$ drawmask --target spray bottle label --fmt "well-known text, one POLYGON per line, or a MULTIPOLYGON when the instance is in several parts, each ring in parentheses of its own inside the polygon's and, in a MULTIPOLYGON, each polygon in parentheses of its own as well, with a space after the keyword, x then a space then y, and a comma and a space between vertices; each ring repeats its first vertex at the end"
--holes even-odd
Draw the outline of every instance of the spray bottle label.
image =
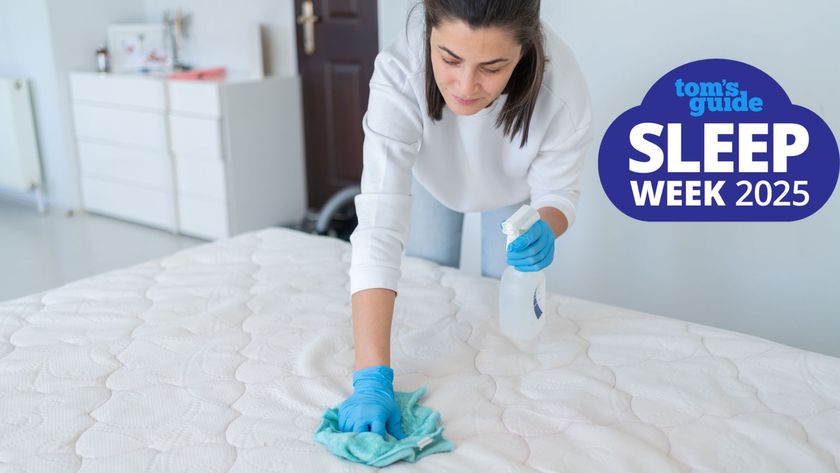
POLYGON ((538 294, 539 288, 536 288, 533 297, 533 304, 534 314, 538 320, 541 316, 543 312, 539 304, 539 299, 538 294))

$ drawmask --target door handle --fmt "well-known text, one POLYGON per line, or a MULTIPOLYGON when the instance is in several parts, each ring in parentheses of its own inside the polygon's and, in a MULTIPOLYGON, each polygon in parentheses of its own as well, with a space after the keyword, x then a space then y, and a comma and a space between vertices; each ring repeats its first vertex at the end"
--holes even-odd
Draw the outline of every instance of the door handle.
POLYGON ((312 55, 315 51, 315 42, 314 27, 316 22, 320 21, 320 18, 314 14, 314 6, 312 0, 303 0, 301 4, 301 9, 302 15, 297 18, 297 23, 303 26, 303 33, 304 53, 307 55, 312 55))

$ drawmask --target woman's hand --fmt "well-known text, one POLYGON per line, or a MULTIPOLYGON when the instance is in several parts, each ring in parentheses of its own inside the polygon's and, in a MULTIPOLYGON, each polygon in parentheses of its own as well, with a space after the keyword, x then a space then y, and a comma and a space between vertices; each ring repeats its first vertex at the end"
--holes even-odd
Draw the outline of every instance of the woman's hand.
POLYGON ((507 263, 522 272, 534 272, 546 268, 553 261, 555 236, 549 224, 541 218, 525 232, 507 246, 507 263))
POLYGON ((386 366, 375 366, 358 370, 353 373, 353 379, 354 393, 339 406, 339 429, 344 432, 364 432, 368 431, 380 434, 384 437, 387 429, 392 436, 400 440, 406 437, 401 428, 401 415, 393 393, 393 370, 386 366))

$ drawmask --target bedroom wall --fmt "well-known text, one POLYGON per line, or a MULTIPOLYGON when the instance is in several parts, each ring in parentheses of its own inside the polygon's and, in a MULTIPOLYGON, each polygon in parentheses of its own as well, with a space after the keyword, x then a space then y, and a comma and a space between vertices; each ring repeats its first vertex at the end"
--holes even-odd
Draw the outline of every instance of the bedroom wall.
MULTIPOLYGON (((582 177, 583 193, 574 227, 558 241, 556 259, 548 274, 549 290, 591 300, 745 332, 813 350, 840 355, 837 335, 840 327, 840 191, 816 214, 802 221, 790 223, 643 223, 624 216, 607 200, 597 176, 597 147, 609 123, 626 109, 638 104, 650 85, 669 69, 699 58, 726 57, 750 63, 766 71, 782 85, 795 103, 812 109, 826 120, 836 135, 840 137, 840 99, 835 85, 840 73, 837 50, 840 45, 840 4, 833 0, 732 2, 713 0, 696 9, 669 0, 602 0, 591 2, 560 0, 543 3, 542 18, 573 48, 588 83, 593 102, 595 141, 582 177)), ((389 4, 380 18, 381 45, 394 40, 413 0, 379 0, 389 4)), ((478 274, 478 221, 475 215, 467 215, 464 239, 464 267, 478 274)))
MULTIPOLYGON (((54 186, 57 195, 68 193, 60 184, 63 172, 62 153, 56 142, 46 138, 60 133, 60 123, 50 111, 51 107, 56 101, 56 85, 46 0, 34 0, 26 2, 19 2, 8 0, 0 0, 0 77, 29 79, 31 96, 33 101, 33 117, 39 133, 37 138, 42 160, 42 169, 46 185, 54 186)), ((0 188, 0 195, 29 200, 25 194, 0 188)))
MULTIPOLYGON (((62 0, 32 0, 22 1, 0 0, 0 75, 30 79, 34 113, 48 202, 55 208, 79 208, 81 201, 78 177, 78 163, 76 155, 70 106, 68 72, 77 69, 92 69, 95 64, 95 49, 105 41, 105 28, 110 22, 141 18, 142 6, 141 0, 81 0, 70 2, 62 0)), ((33 201, 30 194, 3 193, 20 200, 33 201)))
MULTIPOLYGON (((160 21, 164 10, 180 8, 193 13, 195 41, 209 45, 204 49, 214 54, 200 53, 195 56, 204 64, 212 64, 216 56, 228 58, 235 63, 249 44, 243 33, 251 24, 262 23, 262 46, 266 74, 297 74, 293 5, 292 1, 252 0, 245 2, 211 2, 192 0, 81 0, 70 2, 63 0, 0 0, 0 76, 29 78, 31 82, 35 118, 48 202, 53 209, 79 209, 81 205, 78 162, 74 142, 69 90, 68 73, 73 70, 92 70, 95 66, 95 49, 107 41, 107 26, 112 23, 127 22, 160 21)), ((32 195, 0 190, 2 197, 34 202, 32 195)))

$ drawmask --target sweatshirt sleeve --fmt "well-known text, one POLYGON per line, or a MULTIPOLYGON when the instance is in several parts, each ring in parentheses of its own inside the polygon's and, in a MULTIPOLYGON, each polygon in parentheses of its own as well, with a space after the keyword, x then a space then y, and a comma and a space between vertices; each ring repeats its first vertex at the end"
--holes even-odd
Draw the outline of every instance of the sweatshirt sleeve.
POLYGON ((544 207, 552 207, 561 211, 567 218, 570 228, 576 217, 576 210, 580 192, 580 174, 592 140, 590 110, 587 96, 581 115, 578 120, 573 120, 567 107, 561 107, 555 115, 550 124, 551 131, 547 134, 528 172, 527 179, 531 194, 531 206, 537 209, 544 207))
POLYGON ((385 288, 397 291, 402 254, 409 229, 409 218, 412 198, 410 194, 412 168, 422 139, 422 127, 421 102, 412 89, 410 80, 413 73, 407 59, 400 56, 399 44, 380 52, 375 61, 371 82, 368 107, 362 121, 364 135, 361 192, 355 199, 358 224, 350 238, 352 253, 349 273, 351 294, 368 288, 385 288))

